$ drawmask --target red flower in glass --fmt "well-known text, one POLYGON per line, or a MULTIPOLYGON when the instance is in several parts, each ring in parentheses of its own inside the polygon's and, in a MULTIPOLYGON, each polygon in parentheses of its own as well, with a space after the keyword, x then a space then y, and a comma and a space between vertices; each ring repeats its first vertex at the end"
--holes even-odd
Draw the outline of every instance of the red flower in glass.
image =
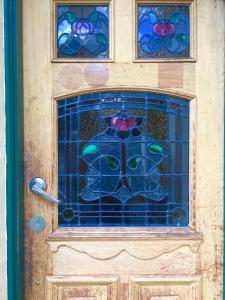
POLYGON ((126 114, 121 114, 123 115, 116 116, 112 118, 111 123, 112 127, 113 127, 121 131, 127 131, 135 127, 136 127, 137 121, 136 123, 136 118, 133 117, 126 114))
POLYGON ((162 23, 158 23, 154 25, 153 30, 157 35, 161 35, 162 37, 166 37, 172 35, 174 33, 175 29, 175 25, 171 23, 165 22, 160 22, 162 23))

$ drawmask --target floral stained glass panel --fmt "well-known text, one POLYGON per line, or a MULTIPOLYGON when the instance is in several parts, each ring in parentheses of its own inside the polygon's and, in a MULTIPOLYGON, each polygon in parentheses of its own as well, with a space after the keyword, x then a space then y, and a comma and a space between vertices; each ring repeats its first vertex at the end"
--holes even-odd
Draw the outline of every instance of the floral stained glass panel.
POLYGON ((138 5, 138 58, 142 59, 155 58, 190 58, 190 9, 188 5, 184 6, 167 6, 163 5, 159 6, 153 5, 138 5))
POLYGON ((118 92, 103 92, 83 95, 58 101, 58 196, 61 202, 59 206, 59 226, 187 226, 189 221, 189 104, 187 100, 165 95, 143 92, 116 91, 118 92))
POLYGON ((109 6, 107 5, 96 6, 90 5, 81 5, 83 6, 73 5, 65 6, 59 5, 57 8, 57 57, 60 58, 84 58, 82 59, 95 58, 100 59, 109 58, 109 6))

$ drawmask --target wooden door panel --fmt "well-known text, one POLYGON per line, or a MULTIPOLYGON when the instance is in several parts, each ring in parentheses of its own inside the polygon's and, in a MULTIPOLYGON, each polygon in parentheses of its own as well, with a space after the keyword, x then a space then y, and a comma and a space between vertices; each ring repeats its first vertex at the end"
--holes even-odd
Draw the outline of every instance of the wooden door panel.
POLYGON ((174 299, 191 300, 200 300, 201 287, 200 284, 201 276, 197 275, 201 267, 199 249, 201 242, 201 236, 195 236, 194 240, 181 239, 172 239, 172 237, 168 240, 156 240, 152 241, 144 240, 138 242, 133 240, 129 241, 120 240, 114 237, 115 241, 109 241, 93 238, 95 240, 86 237, 85 241, 58 241, 54 234, 49 236, 48 243, 52 252, 52 275, 56 278, 60 275, 68 278, 73 275, 81 275, 90 274, 95 278, 102 274, 106 274, 102 276, 118 274, 118 299, 125 300, 174 299))
POLYGON ((166 276, 144 277, 142 276, 138 277, 138 276, 130 278, 130 300, 188 300, 193 299, 198 300, 202 299, 201 294, 201 276, 196 275, 190 276, 170 276, 166 276))
POLYGON ((50 276, 46 277, 46 300, 114 300, 118 299, 118 277, 116 276, 112 277, 108 276, 99 276, 50 276))
POLYGON ((201 300, 201 276, 174 276, 156 276, 152 277, 148 276, 145 277, 141 276, 133 276, 129 278, 129 283, 128 285, 121 282, 121 278, 116 276, 112 277, 105 275, 97 275, 93 276, 50 276, 46 277, 46 300, 112 300, 153 300, 188 300, 192 299, 197 300, 201 300), (124 287, 130 291, 126 294, 124 294, 124 287))
POLYGON ((198 274, 200 267, 199 247, 201 242, 201 237, 199 240, 194 241, 182 240, 152 241, 129 241, 115 240, 114 242, 97 240, 93 241, 86 239, 86 241, 66 242, 49 241, 52 253, 52 271, 54 275, 85 275, 86 273, 94 275, 103 274, 118 274, 122 282, 127 283, 130 274, 181 274, 198 274), (176 264, 172 263, 176 260, 176 264))

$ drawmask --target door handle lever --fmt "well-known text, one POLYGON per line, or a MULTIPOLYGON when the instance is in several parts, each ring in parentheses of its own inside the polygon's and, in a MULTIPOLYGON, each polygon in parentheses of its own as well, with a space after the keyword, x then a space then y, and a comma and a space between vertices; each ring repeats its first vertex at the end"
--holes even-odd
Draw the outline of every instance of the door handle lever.
POLYGON ((46 181, 39 177, 32 178, 29 184, 30 191, 34 194, 46 199, 49 201, 60 204, 62 202, 60 201, 53 196, 48 194, 48 193, 44 191, 46 190, 47 186, 46 181))

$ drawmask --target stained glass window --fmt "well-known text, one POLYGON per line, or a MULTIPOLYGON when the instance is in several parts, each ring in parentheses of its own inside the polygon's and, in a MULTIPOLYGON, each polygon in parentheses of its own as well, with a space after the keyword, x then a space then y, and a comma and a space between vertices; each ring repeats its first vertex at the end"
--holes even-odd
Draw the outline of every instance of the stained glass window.
POLYGON ((187 100, 165 95, 143 92, 106 92, 83 95, 58 101, 58 197, 62 201, 59 206, 59 226, 188 226, 189 217, 189 104, 187 100))
POLYGON ((171 6, 161 5, 138 5, 138 58, 144 59, 149 58, 190 58, 190 14, 188 5, 184 6, 176 5, 171 6))
POLYGON ((89 58, 109 58, 109 5, 57 5, 57 58, 82 58, 84 59, 89 58))

